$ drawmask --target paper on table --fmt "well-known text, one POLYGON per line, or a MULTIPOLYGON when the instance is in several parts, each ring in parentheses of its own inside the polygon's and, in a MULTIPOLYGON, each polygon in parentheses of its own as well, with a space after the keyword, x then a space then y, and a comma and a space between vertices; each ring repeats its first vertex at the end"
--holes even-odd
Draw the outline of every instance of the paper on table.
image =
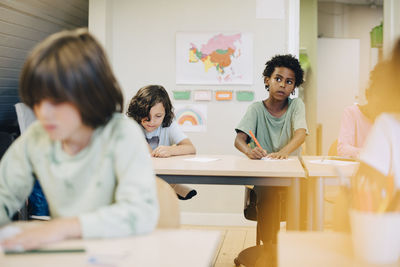
MULTIPOLYGON (((81 253, 85 252, 85 249, 81 247, 76 248, 64 247, 56 247, 42 248, 30 250, 24 250, 24 248, 20 245, 16 245, 12 248, 8 248, 6 249, 0 248, 6 255, 23 254, 36 254, 41 253, 39 254, 50 253, 81 253)), ((0 229, 0 241, 2 241, 11 238, 16 235, 22 232, 21 227, 19 227, 14 225, 10 225, 4 227, 0 229)), ((34 223, 30 223, 30 224, 35 225, 34 223)))
POLYGON ((0 229, 0 241, 10 238, 20 233, 21 232, 21 228, 16 226, 10 225, 8 226, 6 226, 0 229))
POLYGON ((282 159, 278 159, 266 157, 262 157, 264 158, 261 158, 261 160, 271 161, 275 161, 290 160, 294 160, 292 158, 282 159))
POLYGON ((331 165, 347 166, 348 165, 358 164, 357 162, 347 161, 336 160, 322 159, 319 159, 315 160, 311 160, 308 162, 316 164, 331 165))
MULTIPOLYGON (((10 225, 8 226, 6 226, 0 229, 0 241, 2 241, 11 238, 20 233, 21 233, 21 228, 16 226, 10 225)), ((17 245, 12 249, 15 251, 23 251, 23 247, 21 245, 17 245)), ((3 249, 4 248, 0 247, 0 251, 3 251, 3 249)))
POLYGON ((210 162, 220 160, 220 158, 215 158, 199 157, 195 157, 193 158, 183 159, 186 161, 201 162, 210 162))
POLYGON ((99 253, 95 254, 91 254, 87 257, 87 261, 92 265, 111 266, 119 266, 124 262, 125 262, 129 255, 130 254, 126 251, 117 252, 119 251, 111 253, 102 253, 104 254, 99 253))
POLYGON ((129 243, 122 243, 117 249, 109 249, 112 247, 108 245, 106 246, 95 244, 91 244, 88 248, 88 255, 87 260, 90 265, 105 266, 120 266, 133 254, 130 248, 127 244, 129 243))

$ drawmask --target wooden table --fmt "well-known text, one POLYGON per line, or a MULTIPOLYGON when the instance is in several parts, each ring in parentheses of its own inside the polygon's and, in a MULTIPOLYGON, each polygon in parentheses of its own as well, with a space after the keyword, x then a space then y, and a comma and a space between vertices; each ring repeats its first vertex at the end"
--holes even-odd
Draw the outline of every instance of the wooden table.
POLYGON ((173 184, 212 184, 235 185, 252 185, 275 186, 285 186, 289 187, 288 202, 288 229, 296 230, 300 228, 300 179, 305 177, 305 172, 300 162, 297 157, 291 157, 287 160, 251 160, 244 156, 226 155, 188 155, 166 158, 152 158, 156 175, 173 184), (218 160, 205 162, 197 161, 190 161, 190 159, 216 159, 218 160))
POLYGON ((338 174, 339 176, 338 170, 347 178, 355 174, 360 163, 353 161, 340 161, 330 160, 329 157, 319 156, 304 156, 302 157, 304 164, 308 179, 308 211, 307 220, 308 224, 307 228, 310 230, 317 230, 322 231, 324 223, 324 185, 329 184, 340 185, 338 174))
POLYGON ((85 248, 86 253, 66 253, 44 254, 0 255, 0 266, 9 267, 37 266, 44 267, 52 267, 56 266, 60 267, 103 266, 129 266, 180 267, 193 266, 202 267, 211 266, 213 260, 219 243, 220 235, 219 231, 183 230, 157 230, 151 234, 142 236, 126 238, 111 239, 73 240, 65 241, 48 246, 48 248, 85 248))
MULTIPOLYGON (((351 239, 350 235, 342 233, 332 232, 280 232, 278 235, 278 267, 290 267, 294 266, 299 267, 320 266, 327 267, 356 267, 383 266, 363 263, 356 260, 353 254, 351 239)), ((400 266, 400 262, 392 265, 383 265, 386 267, 400 266)))

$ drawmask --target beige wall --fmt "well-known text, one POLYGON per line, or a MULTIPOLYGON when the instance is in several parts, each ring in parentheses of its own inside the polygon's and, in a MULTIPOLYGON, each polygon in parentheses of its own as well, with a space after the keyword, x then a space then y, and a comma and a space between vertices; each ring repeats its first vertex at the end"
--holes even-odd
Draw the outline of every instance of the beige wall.
POLYGON ((384 3, 384 55, 389 56, 391 52, 394 43, 400 36, 400 1, 396 0, 385 0, 384 3))
POLYGON ((373 8, 366 5, 352 5, 339 3, 325 2, 319 2, 318 7, 318 37, 335 38, 355 38, 360 40, 360 61, 358 97, 358 102, 363 103, 365 99, 364 93, 365 89, 368 85, 369 75, 370 70, 374 67, 377 61, 378 52, 377 49, 371 49, 370 44, 370 31, 376 26, 380 24, 383 20, 383 6, 377 6, 373 8))
MULTIPOLYGON (((135 1, 125 0, 112 1, 108 0, 91 0, 89 12, 89 30, 96 34, 103 42, 110 57, 117 77, 123 88, 125 97, 128 101, 141 86, 153 83, 163 85, 170 92, 176 89, 204 89, 255 90, 256 101, 266 98, 266 92, 263 84, 262 73, 266 61, 275 54, 286 53, 288 44, 288 19, 256 19, 256 1, 226 0, 215 1, 211 0, 196 1, 192 0, 172 0, 168 1, 156 0, 139 0, 135 1), (175 81, 175 34, 179 31, 197 32, 212 31, 237 31, 254 33, 254 84, 246 86, 236 85, 213 86, 177 85, 175 81)), ((195 145, 200 154, 240 154, 233 146, 235 135, 234 129, 250 104, 249 102, 218 102, 214 100, 206 103, 208 107, 208 114, 207 133, 188 133, 189 137, 195 145)), ((219 213, 236 214, 238 218, 242 218, 244 186, 222 186, 194 185, 199 194, 191 201, 181 201, 181 210, 188 213, 204 213, 215 214, 219 213)), ((285 0, 286 5, 296 2, 292 0, 285 0)))
POLYGON ((317 0, 300 0, 300 48, 305 50, 309 58, 311 67, 310 67, 305 78, 306 80, 303 86, 304 90, 304 100, 306 108, 307 123, 310 133, 306 140, 306 153, 310 155, 316 155, 316 124, 317 92, 317 0))

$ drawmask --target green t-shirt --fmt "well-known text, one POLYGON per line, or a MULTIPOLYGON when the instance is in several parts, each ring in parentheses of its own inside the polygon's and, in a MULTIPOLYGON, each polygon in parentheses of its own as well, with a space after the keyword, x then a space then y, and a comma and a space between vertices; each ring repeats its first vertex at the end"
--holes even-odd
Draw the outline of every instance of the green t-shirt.
MULTIPOLYGON (((297 98, 293 99, 289 99, 288 108, 286 112, 279 118, 272 116, 265 107, 262 101, 256 102, 250 105, 246 113, 235 130, 237 132, 241 131, 249 135, 247 140, 250 144, 252 148, 256 145, 250 137, 249 130, 252 131, 262 147, 267 150, 268 153, 280 151, 294 136, 294 132, 298 129, 305 129, 308 135, 308 132, 305 115, 305 106, 301 99, 297 98)), ((291 153, 293 155, 298 155, 301 149, 300 147, 291 153)))

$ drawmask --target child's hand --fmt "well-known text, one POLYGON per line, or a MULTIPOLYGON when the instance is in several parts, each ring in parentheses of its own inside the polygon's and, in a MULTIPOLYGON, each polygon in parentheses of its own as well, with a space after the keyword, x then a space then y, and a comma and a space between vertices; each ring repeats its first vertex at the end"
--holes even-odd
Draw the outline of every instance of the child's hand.
POLYGON ((169 146, 159 146, 153 150, 150 156, 163 158, 167 157, 171 157, 172 155, 171 151, 171 147, 169 146))
POLYGON ((11 250, 22 249, 27 250, 36 249, 46 244, 55 242, 63 240, 70 237, 80 237, 81 235, 79 222, 77 218, 68 218, 66 219, 57 219, 52 221, 39 223, 40 224, 30 227, 22 228, 23 231, 19 234, 16 235, 11 238, 5 240, 0 244, 3 249, 7 250, 11 250))
POLYGON ((267 155, 268 158, 281 159, 287 159, 289 155, 287 153, 280 151, 279 152, 271 153, 267 155))
POLYGON ((258 148, 260 147, 256 147, 250 150, 245 154, 251 159, 260 159, 266 156, 267 156, 267 151, 263 149, 258 148))

